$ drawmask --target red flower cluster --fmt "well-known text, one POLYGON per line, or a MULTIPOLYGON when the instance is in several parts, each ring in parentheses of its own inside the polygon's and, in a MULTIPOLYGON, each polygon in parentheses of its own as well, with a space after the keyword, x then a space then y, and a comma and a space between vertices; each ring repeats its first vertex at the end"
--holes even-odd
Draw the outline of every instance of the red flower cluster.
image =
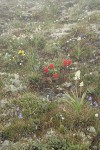
MULTIPOLYGON (((48 67, 44 67, 43 71, 45 72, 43 73, 48 73, 49 71, 49 69, 54 69, 55 67, 55 66, 52 62, 51 65, 50 63, 48 67)), ((63 67, 66 67, 71 65, 72 64, 72 60, 70 59, 65 59, 63 62, 63 67)), ((57 73, 55 73, 51 76, 56 79, 59 77, 57 73)))
POLYGON ((56 79, 58 78, 58 74, 56 73, 54 73, 52 77, 56 79))
POLYGON ((49 71, 48 67, 44 67, 43 71, 45 72, 43 73, 48 73, 49 71))
POLYGON ((49 72, 49 68, 52 69, 56 68, 55 67, 55 66, 52 62, 51 65, 50 63, 48 67, 44 67, 43 71, 44 69, 44 73, 48 73, 49 72))
POLYGON ((72 64, 72 60, 70 59, 66 60, 66 58, 63 62, 63 65, 64 67, 68 66, 72 64))
POLYGON ((49 66, 50 69, 54 69, 55 67, 55 66, 52 62, 49 66))

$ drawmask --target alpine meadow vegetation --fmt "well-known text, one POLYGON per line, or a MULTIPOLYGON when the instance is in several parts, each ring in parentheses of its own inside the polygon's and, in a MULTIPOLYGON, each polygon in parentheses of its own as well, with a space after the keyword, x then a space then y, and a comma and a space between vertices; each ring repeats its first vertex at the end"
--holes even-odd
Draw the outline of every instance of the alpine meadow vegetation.
POLYGON ((100 0, 41 0, 8 0, 0 0, 0 149, 3 150, 100 150, 100 0))

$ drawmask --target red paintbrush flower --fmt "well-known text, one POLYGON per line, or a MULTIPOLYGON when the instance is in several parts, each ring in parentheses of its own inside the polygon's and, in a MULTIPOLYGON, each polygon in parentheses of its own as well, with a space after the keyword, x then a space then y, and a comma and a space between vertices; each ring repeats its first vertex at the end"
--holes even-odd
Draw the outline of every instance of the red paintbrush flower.
POLYGON ((54 69, 55 67, 55 66, 52 62, 49 66, 50 69, 54 69))
POLYGON ((43 73, 48 73, 49 71, 48 67, 44 67, 43 71, 45 72, 43 73))
POLYGON ((53 76, 53 78, 57 79, 58 78, 58 74, 56 73, 54 73, 53 76))
POLYGON ((71 59, 67 60, 69 61, 69 65, 73 64, 72 63, 72 60, 71 59))
POLYGON ((70 59, 66 60, 64 60, 63 63, 64 68, 65 67, 71 65, 72 64, 72 60, 70 59))

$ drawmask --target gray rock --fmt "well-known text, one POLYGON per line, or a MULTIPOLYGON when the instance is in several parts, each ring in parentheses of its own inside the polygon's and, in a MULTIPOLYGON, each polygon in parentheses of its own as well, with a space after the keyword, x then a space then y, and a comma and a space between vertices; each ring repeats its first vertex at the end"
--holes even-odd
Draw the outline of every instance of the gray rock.
POLYGON ((71 82, 67 83, 69 82, 64 82, 66 83, 62 84, 62 87, 67 88, 71 86, 73 84, 71 82))
POLYGON ((5 127, 8 127, 12 124, 10 122, 6 124, 5 127))
POLYGON ((88 131, 92 133, 95 133, 96 135, 96 131, 94 127, 92 126, 91 126, 87 128, 88 131))
POLYGON ((4 89, 8 92, 13 92, 22 91, 27 88, 25 87, 27 86, 24 86, 19 78, 19 75, 17 74, 10 74, 8 72, 7 76, 7 79, 5 81, 5 88, 4 89))
POLYGON ((5 140, 2 144, 2 148, 6 148, 4 147, 9 146, 9 142, 10 144, 9 140, 5 140))
POLYGON ((20 80, 16 79, 17 78, 13 79, 11 78, 10 80, 14 86, 19 86, 20 84, 20 80))

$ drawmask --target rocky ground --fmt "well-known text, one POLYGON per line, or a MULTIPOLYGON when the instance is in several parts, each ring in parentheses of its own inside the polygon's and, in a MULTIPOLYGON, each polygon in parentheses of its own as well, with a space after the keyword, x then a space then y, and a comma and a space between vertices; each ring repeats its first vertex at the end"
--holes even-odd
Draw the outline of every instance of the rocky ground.
POLYGON ((100 76, 100 22, 100 0, 95 1, 91 0, 89 2, 74 0, 44 0, 40 1, 24 0, 8 0, 0 0, 0 74, 0 135, 1 141, 0 146, 1 150, 28 149, 32 150, 39 149, 48 150, 55 149, 62 150, 64 147, 59 144, 58 148, 54 145, 60 141, 67 143, 63 140, 67 139, 68 144, 66 145, 64 150, 82 150, 95 149, 99 150, 100 146, 100 96, 100 82, 99 84, 100 76), (86 110, 82 105, 82 109, 76 113, 76 106, 75 110, 71 108, 69 103, 66 103, 66 99, 71 99, 68 95, 73 89, 74 92, 77 88, 78 92, 78 97, 86 91, 85 104, 86 110), (51 77, 52 71, 48 77, 43 74, 43 67, 48 66, 49 63, 54 63, 56 67, 54 71, 59 74, 60 80, 53 80, 51 77), (61 61, 66 58, 71 59, 73 62, 69 69, 67 67, 67 76, 60 76, 63 72, 59 73, 61 61), (81 72, 81 79, 77 82, 73 80, 75 74, 79 69, 81 72), (76 86, 84 82, 84 87, 81 89, 76 86), (48 141, 53 136, 55 143, 51 142, 50 144, 48 141), (46 137, 48 140, 46 146, 46 137), (69 116, 73 113, 73 117, 69 116), (67 119, 69 123, 65 123, 67 119), (21 53, 18 52, 22 49, 21 53), (83 115, 87 112, 86 116, 83 115), (75 126, 70 128, 71 125, 75 126), (79 130, 75 127, 78 126, 79 130), (82 140, 80 141, 80 136, 82 140))

